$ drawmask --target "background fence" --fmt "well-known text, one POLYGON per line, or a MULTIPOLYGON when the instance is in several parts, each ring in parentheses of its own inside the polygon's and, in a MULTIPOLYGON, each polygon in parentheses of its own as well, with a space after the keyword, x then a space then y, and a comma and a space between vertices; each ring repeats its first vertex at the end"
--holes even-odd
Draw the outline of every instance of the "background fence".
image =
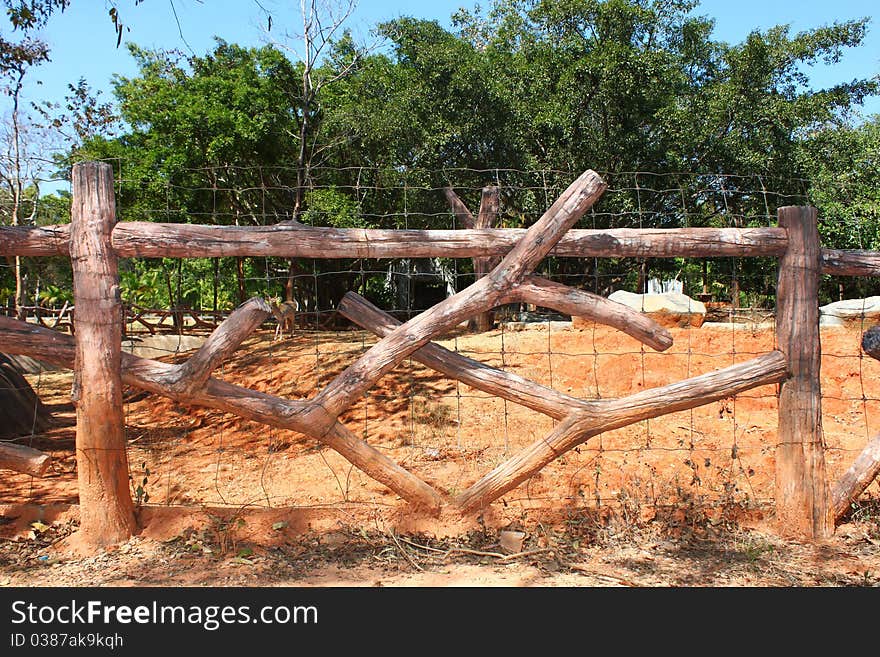
MULTIPOLYGON (((548 278, 605 296, 618 289, 636 292, 677 281, 685 293, 708 304, 704 324, 673 329, 675 345, 660 354, 611 329, 589 323, 573 328, 568 317, 522 303, 498 309, 492 330, 476 334, 462 327, 442 340, 449 349, 577 397, 599 399, 623 396, 747 360, 773 349, 777 258, 550 258, 538 270, 548 278)), ((205 331, 186 318, 216 319, 250 296, 294 296, 301 306, 295 336, 274 342, 272 322, 215 376, 294 400, 311 396, 377 340, 340 316, 336 309, 343 294, 353 289, 403 320, 474 282, 471 259, 290 259, 264 258, 129 259, 121 264, 123 299, 136 311, 155 307, 177 316, 164 340, 149 342, 142 321, 127 324, 132 346, 171 357, 196 343, 183 340, 205 331)), ((605 433, 567 454, 503 498, 505 506, 525 514, 550 508, 575 517, 580 510, 601 508, 642 518, 662 516, 675 523, 772 506, 777 422, 777 386, 764 386, 719 402, 605 433)), ((133 492, 137 502, 195 505, 301 506, 393 503, 389 493, 333 452, 300 435, 209 410, 185 408, 172 401, 129 390, 125 419, 133 492)), ((408 360, 341 417, 358 435, 421 477, 453 493, 549 431, 556 421, 471 389, 408 360)), ((499 227, 529 227, 575 177, 571 172, 476 171, 400 172, 351 169, 334 172, 335 182, 310 190, 310 205, 298 221, 313 226, 461 229, 443 191, 450 186, 475 213, 483 186, 498 185, 502 199, 499 227)), ((610 184, 602 199, 575 227, 594 229, 776 226, 778 206, 807 203, 806 183, 786 181, 785 192, 772 192, 760 177, 636 173, 602 174, 610 184)), ((266 185, 234 189, 206 183, 212 172, 194 172, 186 185, 154 183, 148 195, 136 195, 144 181, 126 179, 125 163, 115 163, 119 220, 187 221, 229 225, 266 225, 293 218, 282 211, 290 188, 272 186, 273 171, 259 172, 266 185)), ((880 391, 875 363, 864 358, 858 343, 865 319, 822 331, 823 414, 829 477, 833 482, 880 427, 880 391)), ((60 457, 47 480, 11 474, 0 489, 2 501, 76 500, 71 426, 23 440, 60 457)), ((27 378, 58 417, 68 416, 69 375, 35 367, 27 378)), ((877 278, 823 277, 819 303, 880 295, 877 278)), ((34 299, 41 300, 36 286, 66 290, 63 260, 24 259, 34 299)), ((43 295, 44 304, 61 308, 65 299, 43 295)), ((845 227, 858 247, 861 225, 845 227)))

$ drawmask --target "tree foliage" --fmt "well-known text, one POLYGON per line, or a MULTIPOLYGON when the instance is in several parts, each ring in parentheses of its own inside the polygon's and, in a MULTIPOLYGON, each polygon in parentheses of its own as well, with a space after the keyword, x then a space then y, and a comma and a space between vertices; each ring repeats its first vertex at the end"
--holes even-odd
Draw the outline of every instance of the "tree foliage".
MULTIPOLYGON (((247 48, 219 40, 212 51, 198 57, 132 47, 140 72, 114 81, 115 111, 100 105, 83 82, 71 86, 70 125, 85 127, 69 157, 108 159, 118 165, 120 214, 125 218, 257 225, 287 220, 347 227, 450 227, 450 213, 440 189, 451 184, 474 209, 483 185, 500 184, 505 190, 501 225, 528 226, 572 177, 589 167, 604 173, 614 190, 586 220, 590 227, 772 224, 776 205, 811 202, 819 206, 826 246, 877 248, 877 120, 858 125, 853 114, 865 98, 878 93, 878 77, 845 81, 825 89, 811 88, 808 67, 837 62, 845 49, 862 46, 869 19, 840 22, 796 33, 786 24, 752 32, 739 44, 714 39, 714 24, 693 0, 496 0, 486 9, 459 10, 448 29, 434 22, 404 16, 376 27, 388 47, 366 52, 338 27, 321 45, 320 57, 290 58, 290 52, 273 46, 247 48), (659 190, 644 184, 645 176, 657 176, 659 190)), ((326 273, 365 263, 299 263, 236 261, 229 259, 221 267, 236 267, 237 290, 203 288, 211 271, 193 263, 190 298, 236 299, 253 286, 299 272, 304 291, 330 305, 350 286, 370 287, 362 277, 326 273)), ((687 270, 696 279, 714 271, 725 277, 723 293, 737 297, 739 284, 772 296, 774 272, 762 262, 738 262, 731 282, 729 261, 713 261, 701 272, 698 263, 670 262, 550 263, 558 271, 596 280, 610 271, 627 272, 610 283, 633 285, 647 267, 673 275, 687 270)), ((166 280, 176 272, 170 263, 141 264, 138 275, 149 281, 160 270, 168 303, 176 296, 166 280)), ((38 9, 65 9, 66 2, 20 3, 38 9)))

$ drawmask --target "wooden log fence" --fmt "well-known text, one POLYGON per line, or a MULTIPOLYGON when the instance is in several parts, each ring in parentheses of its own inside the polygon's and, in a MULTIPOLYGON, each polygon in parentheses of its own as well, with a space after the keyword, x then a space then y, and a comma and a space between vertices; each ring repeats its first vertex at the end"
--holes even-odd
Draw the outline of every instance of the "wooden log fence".
POLYGON ((497 206, 497 190, 485 189, 478 222, 450 189, 446 197, 467 228, 453 231, 312 228, 292 223, 266 227, 228 227, 115 221, 109 167, 88 163, 74 166, 73 226, 0 228, 0 255, 40 256, 67 255, 73 260, 77 309, 75 336, 0 316, 0 351, 27 354, 77 371, 77 456, 84 536, 96 545, 126 539, 135 529, 127 477, 119 390, 124 383, 189 404, 215 408, 272 426, 298 431, 328 446, 413 505, 436 515, 445 504, 474 514, 533 475, 551 461, 595 435, 642 420, 702 405, 761 385, 779 384, 779 438, 777 448, 777 511, 782 531, 811 538, 826 537, 843 511, 878 472, 877 448, 870 445, 833 489, 826 484, 820 409, 817 281, 820 273, 880 276, 880 257, 873 252, 819 249, 813 208, 780 208, 778 227, 579 230, 571 228, 604 193, 605 183, 593 170, 581 174, 530 229, 488 229, 497 206), (403 324, 351 292, 341 302, 339 312, 381 338, 311 399, 293 401, 212 379, 211 373, 271 314, 270 306, 256 297, 234 311, 187 362, 173 365, 120 352, 121 318, 116 258, 136 257, 220 257, 263 256, 318 258, 381 258, 422 257, 474 258, 480 265, 475 283, 403 324), (610 300, 541 278, 532 271, 548 255, 567 257, 779 257, 777 350, 724 369, 618 399, 581 400, 447 350, 430 341, 438 335, 503 303, 526 302, 609 325, 662 352, 672 344, 671 334, 646 317, 610 300), (356 436, 337 419, 380 379, 408 357, 471 386, 545 414, 558 421, 550 434, 511 457, 451 500, 356 436))

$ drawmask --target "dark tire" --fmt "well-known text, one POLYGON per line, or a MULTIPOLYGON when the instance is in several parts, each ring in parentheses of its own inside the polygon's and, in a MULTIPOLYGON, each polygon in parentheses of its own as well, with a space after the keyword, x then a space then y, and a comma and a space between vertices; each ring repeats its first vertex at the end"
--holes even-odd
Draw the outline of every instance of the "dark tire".
POLYGON ((880 325, 871 328, 863 333, 861 345, 863 350, 867 355, 879 360, 880 360, 880 325))
POLYGON ((0 353, 0 438, 5 439, 44 432, 52 426, 53 418, 26 379, 8 356, 0 353))

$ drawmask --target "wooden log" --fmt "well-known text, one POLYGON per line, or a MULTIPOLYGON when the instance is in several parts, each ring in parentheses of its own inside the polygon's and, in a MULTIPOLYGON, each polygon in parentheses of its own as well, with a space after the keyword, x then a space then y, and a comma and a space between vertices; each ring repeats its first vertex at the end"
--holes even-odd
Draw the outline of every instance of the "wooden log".
POLYGON ((625 333, 658 351, 664 351, 673 344, 673 339, 669 331, 659 325, 649 317, 622 304, 594 294, 535 276, 528 276, 518 285, 511 289, 504 299, 503 303, 522 302, 553 309, 569 315, 585 317, 599 323, 613 327, 625 333))
MULTIPOLYGON (((201 389, 187 395, 174 390, 174 383, 180 379, 179 369, 183 367, 122 353, 122 380, 126 384, 191 405, 217 409, 277 428, 294 430, 311 437, 335 450, 368 475, 384 484, 414 506, 435 513, 439 510, 442 498, 433 488, 357 437, 336 421, 315 421, 315 415, 324 412, 310 401, 292 401, 209 378, 201 389), (315 431, 315 426, 330 425, 322 434, 315 431)), ((0 350, 30 355, 62 367, 73 368, 75 356, 74 339, 70 336, 5 317, 0 316, 0 350)))
POLYGON ((178 381, 172 384, 178 393, 185 396, 190 395, 201 389, 214 370, 236 350, 245 339, 253 333, 272 313, 270 305, 263 299, 254 297, 231 313, 229 317, 218 326, 193 356, 180 366, 178 381))
MULTIPOLYGON (((265 256, 308 258, 401 258, 434 257, 465 258, 503 256, 524 236, 526 229, 435 230, 347 229, 278 224, 264 227, 132 222, 117 223, 112 235, 114 251, 122 258, 265 256)), ((777 227, 751 228, 613 229, 609 230, 573 229, 563 236, 550 254, 559 257, 777 257, 785 251, 787 240, 785 231, 777 227)), ((0 227, 0 255, 41 256, 67 255, 69 248, 68 225, 40 227, 0 227)), ((862 265, 851 275, 871 275, 872 265, 862 265)), ((852 252, 856 261, 870 257, 871 252, 852 252)))
MULTIPOLYGON (((480 206, 475 226, 478 229, 489 229, 494 228, 496 219, 500 208, 500 189, 495 186, 488 186, 482 190, 480 206)), ((500 260, 500 256, 474 258, 474 265, 475 279, 479 280, 493 270, 500 260)), ((481 333, 491 330, 494 325, 494 311, 490 309, 479 314, 471 320, 471 327, 474 332, 481 333)))
MULTIPOLYGON (((513 373, 497 369, 449 350, 437 344, 428 343, 410 355, 413 359, 445 375, 458 380, 474 388, 519 404, 559 420, 568 415, 573 407, 579 407, 582 400, 564 394, 553 389, 528 380, 513 373)), ((338 312, 352 321, 381 337, 388 335, 401 325, 400 321, 387 314, 356 293, 348 292, 337 307, 338 312)))
POLYGON ((38 360, 69 369, 73 368, 75 360, 75 344, 73 336, 50 329, 45 328, 4 316, 0 316, 0 352, 28 355, 38 360))
POLYGON ((835 522, 839 521, 850 509, 851 505, 880 474, 880 434, 872 438, 850 467, 832 487, 831 500, 835 522))
POLYGON ((7 442, 0 442, 0 468, 11 470, 37 477, 43 477, 52 461, 52 457, 45 453, 26 446, 7 442))
POLYGON ((476 222, 472 214, 466 205, 454 191, 450 186, 444 189, 444 194, 459 224, 470 231, 476 227, 476 222))
POLYGON ((776 451, 776 522, 781 534, 812 539, 828 537, 833 530, 833 515, 825 469, 821 406, 819 313, 818 292, 820 273, 820 255, 816 208, 789 205, 778 210, 778 224, 789 232, 788 251, 779 259, 776 324, 778 347, 786 356, 791 377, 780 385, 778 408, 778 443, 776 451))
POLYGON ((623 398, 585 401, 590 410, 575 410, 556 426, 547 437, 543 438, 498 466, 455 498, 454 503, 464 513, 471 513, 486 506, 533 475, 546 465, 572 448, 601 433, 654 417, 703 405, 756 387, 780 382, 787 377, 786 358, 779 352, 775 351, 743 363, 661 387, 647 390, 623 398))
POLYGON ((77 411, 76 452, 80 512, 79 534, 87 545, 102 546, 128 540, 136 531, 133 503, 129 489, 129 472, 124 430, 123 387, 121 376, 121 356, 122 316, 117 259, 110 245, 111 230, 116 222, 112 170, 107 163, 86 162, 74 165, 72 175, 72 198, 70 248, 76 306, 75 322, 77 411))
MULTIPOLYGON (((482 191, 479 211, 476 221, 471 215, 469 228, 484 229, 493 229, 500 207, 500 189, 495 186, 486 186, 482 191)), ((490 309, 477 315, 469 321, 469 327, 473 332, 481 333, 491 330, 494 324, 494 312, 490 309)), ((499 262, 501 256, 492 256, 488 257, 475 257, 473 261, 475 280, 479 280, 488 274, 499 262)), ((457 199, 452 190, 448 190, 447 197, 451 195, 457 199)), ((459 199, 459 203, 463 208, 463 204, 459 199)))
POLYGON ((0 227, 0 255, 9 256, 68 256, 70 241, 70 225, 52 225, 40 227, 8 226, 0 227))
POLYGON ((568 228, 576 222, 603 193, 606 185, 599 175, 592 171, 587 171, 575 181, 528 231, 525 237, 502 260, 492 273, 412 319, 381 340, 339 375, 314 398, 334 419, 364 394, 374 383, 397 365, 402 360, 430 340, 432 336, 450 329, 484 309, 494 307, 512 285, 516 284, 542 260, 568 228))
MULTIPOLYGON (((525 379, 515 374, 494 368, 451 351, 437 344, 428 343, 411 355, 413 359, 443 374, 484 392, 504 398, 557 419, 562 419, 574 410, 579 409, 589 413, 595 410, 591 403, 525 379)), ((389 334, 400 325, 399 321, 379 309, 358 294, 349 292, 343 298, 338 307, 338 312, 359 325, 382 337, 389 334)))
POLYGON ((880 252, 863 250, 848 250, 822 249, 821 256, 822 273, 838 276, 854 276, 859 277, 880 276, 880 252))
MULTIPOLYGON (((526 229, 422 230, 347 229, 285 225, 261 227, 219 226, 141 222, 121 222, 113 232, 113 245, 119 257, 184 257, 267 256, 313 258, 370 258, 435 257, 462 258, 503 256, 524 237, 526 229)), ((777 256, 784 252, 787 241, 785 231, 775 227, 756 228, 615 229, 611 230, 573 229, 562 237, 550 255, 564 257, 722 257, 777 256)), ((48 252, 30 255, 52 255, 48 252)))

